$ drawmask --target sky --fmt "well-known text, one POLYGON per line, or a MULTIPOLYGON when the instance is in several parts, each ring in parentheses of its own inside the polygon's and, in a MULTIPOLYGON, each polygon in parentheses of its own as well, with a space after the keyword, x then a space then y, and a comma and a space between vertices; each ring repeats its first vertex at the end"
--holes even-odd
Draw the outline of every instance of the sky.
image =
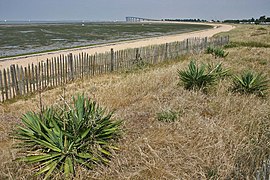
POLYGON ((196 18, 210 20, 240 19, 253 17, 258 18, 263 15, 270 16, 270 0, 0 0, 0 21, 7 20, 41 20, 55 21, 60 20, 77 20, 100 21, 104 21, 125 20, 125 16, 131 16, 157 19, 174 18, 172 19, 196 18))

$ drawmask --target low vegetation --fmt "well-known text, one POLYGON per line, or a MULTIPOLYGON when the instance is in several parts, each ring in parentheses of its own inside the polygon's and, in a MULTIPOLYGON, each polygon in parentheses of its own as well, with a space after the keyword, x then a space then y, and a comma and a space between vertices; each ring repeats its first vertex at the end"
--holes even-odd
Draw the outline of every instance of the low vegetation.
POLYGON ((198 66, 195 61, 191 61, 188 67, 188 69, 184 70, 180 70, 178 71, 179 77, 182 82, 182 83, 187 90, 206 90, 209 86, 213 85, 216 79, 215 75, 210 71, 208 73, 205 65, 198 66))
POLYGON ((227 48, 233 48, 240 47, 245 48, 243 47, 258 48, 270 48, 270 26, 268 25, 261 26, 259 25, 235 25, 237 28, 234 29, 229 32, 222 33, 216 36, 222 35, 223 36, 229 35, 230 37, 230 44, 225 46, 227 48))
POLYGON ((44 110, 40 113, 30 112, 26 113, 22 118, 23 126, 18 127, 15 133, 15 138, 19 140, 19 146, 26 156, 19 158, 20 161, 37 164, 36 169, 38 169, 36 175, 45 174, 44 179, 48 179, 56 172, 63 172, 66 178, 74 176, 77 165, 92 169, 95 164, 108 163, 111 156, 111 149, 118 149, 113 146, 111 140, 115 139, 115 138, 119 132, 120 121, 111 121, 112 113, 106 114, 104 109, 98 106, 97 103, 88 99, 82 95, 79 95, 75 98, 73 98, 73 103, 55 107, 50 107, 44 110))
POLYGON ((164 111, 157 113, 157 119, 162 122, 172 122, 176 121, 176 120, 178 117, 178 112, 171 110, 167 110, 165 111, 164 111))
POLYGON ((211 72, 212 70, 212 74, 213 73, 220 79, 222 79, 230 75, 230 71, 227 67, 227 69, 222 66, 222 63, 217 63, 219 64, 213 63, 209 63, 207 64, 208 72, 211 72))
MULTIPOLYGON (((218 65, 208 64, 208 71, 205 69, 206 65, 202 64, 199 68, 195 61, 190 61, 190 64, 188 65, 188 69, 184 70, 178 70, 178 74, 181 81, 179 84, 183 84, 184 88, 188 90, 201 90, 205 92, 211 86, 218 80, 216 79, 221 79, 227 76, 229 71, 228 69, 223 70, 221 63, 217 64, 218 65)), ((269 81, 265 75, 262 75, 262 73, 258 74, 250 72, 246 72, 240 76, 234 76, 233 80, 233 84, 232 91, 241 93, 246 94, 254 94, 260 96, 265 96, 269 85, 269 81)))
MULTIPOLYGON (((228 90, 232 87, 234 75, 240 75, 244 72, 263 72, 262 77, 270 78, 270 48, 262 47, 238 46, 225 49, 229 53, 225 60, 217 59, 204 53, 194 54, 153 66, 147 66, 142 69, 126 72, 108 74, 93 78, 85 78, 74 83, 41 93, 44 105, 50 105, 60 101, 64 88, 66 100, 70 98, 75 94, 84 92, 86 97, 90 97, 97 102, 102 102, 101 106, 106 106, 108 111, 114 111, 114 119, 123 119, 122 129, 124 133, 117 143, 118 151, 111 150, 112 156, 106 165, 101 163, 91 169, 77 166, 74 179, 255 179, 258 171, 262 180, 265 173, 266 162, 269 156, 270 98, 267 90, 263 91, 265 96, 261 98, 253 94, 241 95, 228 90), (207 92, 186 90, 184 86, 178 86, 179 78, 179 71, 190 73, 188 68, 192 59, 197 59, 193 63, 198 72, 203 65, 204 75, 210 72, 216 74, 215 89, 207 92), (222 60, 222 66, 218 66, 217 60, 222 60)), ((36 112, 41 111, 38 107, 39 101, 39 96, 33 96, 27 99, 0 105, 0 179, 39 179, 43 177, 34 177, 32 170, 36 165, 31 166, 23 162, 13 161, 23 153, 11 147, 17 144, 17 140, 9 139, 9 134, 17 125, 24 126, 18 119, 30 109, 36 112)), ((251 36, 260 26, 242 25, 230 32, 221 34, 230 34, 231 42, 260 42, 268 44, 269 34, 259 34, 255 36, 251 36)), ((63 179, 62 173, 56 173, 55 179, 63 179)), ((269 32, 269 26, 264 26, 265 31, 269 32)), ((253 73, 253 78, 259 74, 253 73)))
POLYGON ((216 58, 223 58, 227 57, 229 53, 224 51, 223 49, 219 47, 214 47, 216 48, 212 47, 208 47, 206 51, 207 54, 211 54, 216 58))
POLYGON ((226 76, 228 72, 228 70, 223 70, 222 65, 221 63, 220 63, 216 65, 212 64, 207 64, 209 65, 201 64, 199 67, 193 59, 188 66, 188 69, 184 70, 178 70, 179 79, 181 80, 180 84, 183 84, 184 88, 188 90, 201 90, 205 92, 206 92, 208 88, 214 84, 219 78, 222 78, 226 76))
POLYGON ((247 94, 254 94, 260 96, 265 96, 268 89, 268 87, 269 81, 266 76, 260 73, 261 74, 258 74, 250 72, 246 72, 239 76, 235 76, 234 78, 232 91, 247 94))

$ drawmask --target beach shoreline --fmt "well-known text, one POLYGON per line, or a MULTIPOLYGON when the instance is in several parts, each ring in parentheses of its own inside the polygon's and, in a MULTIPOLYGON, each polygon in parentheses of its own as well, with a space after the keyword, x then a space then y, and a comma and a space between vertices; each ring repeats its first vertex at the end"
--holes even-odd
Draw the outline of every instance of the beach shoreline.
POLYGON ((122 50, 130 48, 138 48, 147 46, 152 45, 156 45, 174 42, 177 41, 181 41, 189 38, 198 37, 211 37, 216 34, 222 32, 226 32, 232 30, 235 26, 224 24, 200 23, 176 22, 162 22, 164 23, 168 23, 191 24, 201 24, 213 26, 213 28, 204 30, 190 32, 186 33, 170 35, 155 37, 124 41, 117 42, 98 45, 81 47, 49 52, 26 55, 13 57, 5 58, 0 59, 0 69, 8 68, 10 65, 15 64, 25 67, 26 66, 33 63, 36 64, 39 62, 56 57, 60 55, 66 55, 70 53, 75 54, 84 53, 88 53, 89 55, 93 55, 97 53, 101 53, 108 52, 113 48, 115 51, 122 50))

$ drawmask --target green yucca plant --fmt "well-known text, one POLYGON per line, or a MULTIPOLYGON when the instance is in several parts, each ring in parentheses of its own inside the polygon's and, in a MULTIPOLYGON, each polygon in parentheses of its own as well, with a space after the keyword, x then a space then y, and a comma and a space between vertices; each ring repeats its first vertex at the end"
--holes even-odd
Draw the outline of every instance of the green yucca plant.
POLYGON ((19 148, 27 155, 18 159, 30 163, 37 163, 36 167, 38 171, 35 175, 45 174, 44 179, 48 178, 55 172, 63 172, 67 178, 71 177, 75 175, 75 167, 79 165, 89 168, 92 168, 95 164, 104 163, 108 163, 111 156, 112 149, 118 149, 112 145, 113 141, 117 136, 119 134, 121 121, 111 121, 112 113, 106 113, 104 109, 100 107, 97 103, 86 98, 82 95, 78 95, 77 98, 73 98, 73 103, 69 105, 65 105, 56 107, 50 107, 39 114, 32 112, 26 113, 22 118, 23 126, 19 126, 15 132, 15 137, 21 141, 19 148))
POLYGON ((222 58, 226 58, 224 57, 228 56, 229 53, 224 51, 222 48, 219 48, 209 47, 206 49, 206 53, 209 54, 213 54, 211 55, 215 56, 215 58, 219 57, 222 58))
POLYGON ((200 66, 196 65, 195 61, 191 61, 188 67, 188 69, 184 70, 178 70, 178 73, 179 77, 183 84, 185 89, 192 90, 205 90, 216 81, 216 75, 213 70, 209 72, 207 71, 206 67, 207 66, 203 64, 199 67, 200 66))
POLYGON ((208 48, 207 46, 206 53, 207 54, 212 54, 214 52, 214 48, 209 46, 208 48))
POLYGON ((207 68, 208 66, 208 72, 210 72, 214 73, 217 77, 222 78, 223 78, 229 75, 229 71, 230 71, 229 69, 225 69, 222 67, 222 63, 214 64, 208 63, 207 68))
POLYGON ((215 48, 213 53, 216 59, 218 57, 223 58, 227 57, 229 53, 224 51, 224 50, 220 48, 216 48, 216 50, 215 48))
POLYGON ((265 96, 267 91, 268 87, 269 80, 266 78, 267 77, 261 74, 263 73, 257 74, 251 72, 247 72, 239 76, 235 76, 233 82, 233 86, 232 90, 235 92, 237 92, 245 94, 255 94, 259 96, 265 96))

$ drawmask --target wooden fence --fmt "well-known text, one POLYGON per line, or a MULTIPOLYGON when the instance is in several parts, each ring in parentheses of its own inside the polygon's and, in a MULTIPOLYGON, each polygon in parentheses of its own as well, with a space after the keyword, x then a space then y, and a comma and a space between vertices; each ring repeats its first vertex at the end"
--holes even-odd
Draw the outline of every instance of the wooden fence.
POLYGON ((197 53, 202 51, 209 46, 221 46, 226 44, 230 41, 227 35, 226 37, 210 38, 193 38, 182 41, 138 48, 115 51, 112 48, 110 52, 91 55, 84 53, 76 55, 71 54, 67 55, 63 55, 42 61, 37 64, 30 64, 26 67, 16 65, 12 65, 8 68, 0 70, 0 102, 20 96, 28 95, 36 92, 66 84, 76 79, 85 77, 86 76, 95 76, 97 75, 111 72, 131 69, 141 63, 155 64, 164 61, 169 60, 188 53, 197 53))

